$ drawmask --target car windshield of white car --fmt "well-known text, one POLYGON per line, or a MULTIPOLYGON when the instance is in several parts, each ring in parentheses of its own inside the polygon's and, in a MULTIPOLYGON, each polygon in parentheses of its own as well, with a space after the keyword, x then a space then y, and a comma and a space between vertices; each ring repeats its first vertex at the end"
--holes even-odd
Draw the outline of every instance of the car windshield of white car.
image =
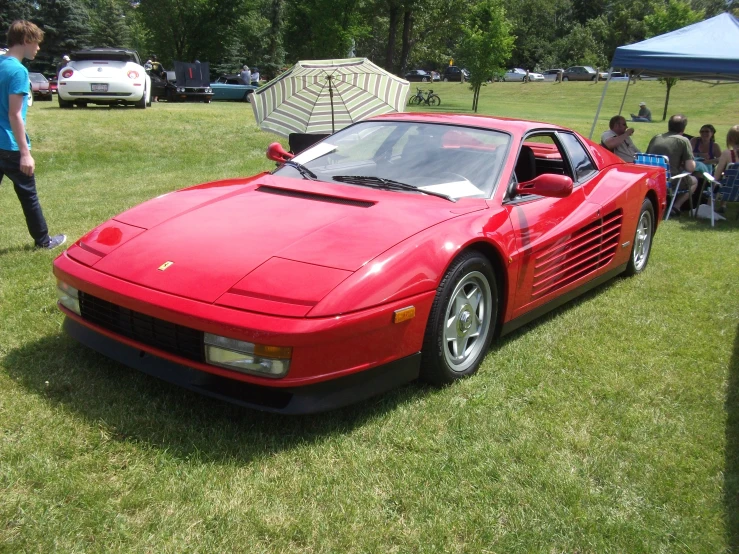
MULTIPOLYGON (((372 121, 359 123, 338 132, 299 154, 295 159, 315 174, 319 180, 336 183, 335 177, 348 186, 355 186, 348 177, 376 178, 400 182, 455 198, 470 197, 489 197, 500 175, 510 140, 509 134, 499 131, 448 125, 398 121, 372 121)), ((304 178, 295 167, 283 166, 274 173, 287 177, 304 178)))

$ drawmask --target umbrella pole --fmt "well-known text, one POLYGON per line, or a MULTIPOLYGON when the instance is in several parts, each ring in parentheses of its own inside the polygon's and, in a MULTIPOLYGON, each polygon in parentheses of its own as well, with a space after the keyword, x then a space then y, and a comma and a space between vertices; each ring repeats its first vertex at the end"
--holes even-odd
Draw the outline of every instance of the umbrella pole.
POLYGON ((618 115, 620 116, 622 112, 625 101, 631 81, 631 72, 629 72, 629 78, 622 101, 619 111, 618 115))
POLYGON ((332 77, 332 75, 328 75, 327 78, 329 86, 329 92, 331 108, 332 128, 332 134, 336 133, 335 132, 334 113, 333 100, 332 77))

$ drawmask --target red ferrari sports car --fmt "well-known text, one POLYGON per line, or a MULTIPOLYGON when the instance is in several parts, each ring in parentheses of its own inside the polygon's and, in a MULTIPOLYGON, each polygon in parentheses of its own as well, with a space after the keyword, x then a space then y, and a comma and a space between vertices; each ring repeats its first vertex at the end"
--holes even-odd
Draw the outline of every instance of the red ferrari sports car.
POLYGON ((286 413, 322 411, 351 403, 420 377, 439 386, 476 372, 493 340, 617 274, 639 274, 647 266, 654 233, 666 207, 666 183, 663 169, 626 163, 598 145, 565 128, 542 123, 477 116, 412 113, 381 116, 349 126, 293 157, 274 143, 267 156, 281 162, 274 172, 203 184, 158 197, 112 218, 81 238, 54 261, 60 308, 65 313, 65 330, 78 341, 122 363, 202 393, 260 409, 286 413))

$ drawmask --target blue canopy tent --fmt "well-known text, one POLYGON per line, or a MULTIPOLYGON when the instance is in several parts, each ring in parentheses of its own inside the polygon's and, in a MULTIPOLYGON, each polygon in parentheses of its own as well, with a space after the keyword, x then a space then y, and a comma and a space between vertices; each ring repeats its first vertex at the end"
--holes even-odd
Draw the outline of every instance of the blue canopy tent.
MULTIPOLYGON (((695 80, 706 80, 739 81, 739 19, 728 13, 723 13, 710 19, 637 43, 617 48, 611 65, 611 73, 614 68, 622 68, 634 75, 646 73, 652 76, 685 78, 695 80)), ((590 134, 591 139, 603 104, 610 77, 605 86, 590 134)), ((621 113, 630 81, 627 85, 619 114, 621 113)))

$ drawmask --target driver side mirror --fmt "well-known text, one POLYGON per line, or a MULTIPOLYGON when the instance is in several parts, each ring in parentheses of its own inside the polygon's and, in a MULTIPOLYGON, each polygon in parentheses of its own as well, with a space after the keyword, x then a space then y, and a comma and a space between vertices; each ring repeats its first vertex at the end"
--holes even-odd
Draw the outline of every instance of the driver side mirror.
POLYGON ((521 194, 532 194, 546 197, 563 198, 568 196, 572 193, 573 187, 573 182, 571 178, 565 175, 549 174, 542 174, 532 180, 517 184, 514 191, 516 195, 521 194))
POLYGON ((288 152, 284 150, 283 146, 278 142, 274 142, 268 146, 266 153, 267 158, 271 160, 279 163, 283 163, 293 158, 294 156, 288 152))

